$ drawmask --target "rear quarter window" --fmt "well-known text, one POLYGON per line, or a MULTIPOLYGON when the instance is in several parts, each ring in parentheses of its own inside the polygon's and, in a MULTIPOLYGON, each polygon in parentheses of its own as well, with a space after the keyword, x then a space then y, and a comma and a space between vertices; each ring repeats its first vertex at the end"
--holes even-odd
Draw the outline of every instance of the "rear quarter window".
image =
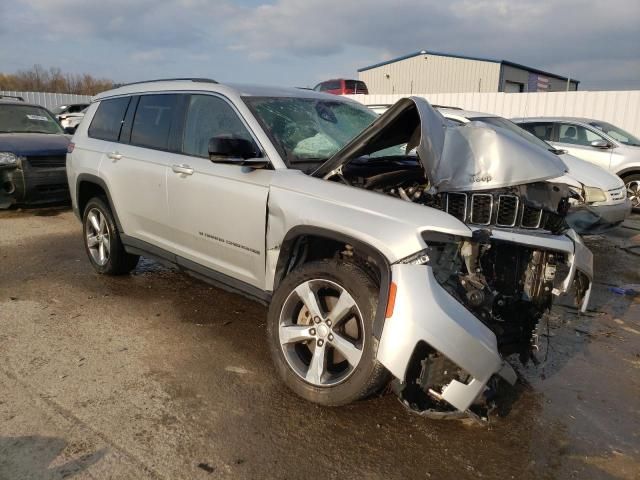
POLYGON ((365 83, 361 81, 350 80, 346 80, 345 83, 345 88, 348 90, 353 91, 353 93, 360 94, 367 94, 368 92, 367 88, 365 83))
POLYGON ((124 97, 122 98, 110 99, 101 101, 88 129, 88 136, 94 138, 109 141, 118 141, 123 120, 130 98, 124 97))
POLYGON ((140 97, 131 133, 131 144, 152 148, 164 150, 168 149, 169 141, 169 137, 172 121, 176 111, 178 102, 178 95, 174 94, 161 94, 159 95, 144 95, 140 97))

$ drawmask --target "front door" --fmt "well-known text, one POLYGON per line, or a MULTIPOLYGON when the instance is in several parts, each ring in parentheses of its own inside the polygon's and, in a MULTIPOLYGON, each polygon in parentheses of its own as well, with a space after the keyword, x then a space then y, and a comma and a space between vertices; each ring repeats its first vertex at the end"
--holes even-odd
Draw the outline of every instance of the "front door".
POLYGON ((265 239, 268 193, 273 170, 256 170, 238 165, 214 163, 208 159, 208 140, 215 136, 227 135, 255 141, 237 112, 227 100, 215 95, 205 94, 192 94, 189 100, 185 121, 181 155, 175 155, 175 162, 167 167, 167 177, 169 220, 173 252, 185 259, 229 277, 260 288, 264 288, 265 274, 265 239))
POLYGON ((554 143, 557 147, 566 150, 572 155, 578 158, 588 161, 608 170, 610 165, 612 148, 602 148, 592 146, 592 142, 597 141, 609 142, 597 133, 579 124, 559 123, 557 126, 557 139, 554 143))

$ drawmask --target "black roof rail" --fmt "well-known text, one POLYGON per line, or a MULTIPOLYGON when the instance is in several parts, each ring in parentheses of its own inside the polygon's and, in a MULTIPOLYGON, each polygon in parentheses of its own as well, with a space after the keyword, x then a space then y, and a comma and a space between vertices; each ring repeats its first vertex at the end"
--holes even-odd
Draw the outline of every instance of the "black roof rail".
POLYGON ((164 79, 156 79, 140 81, 127 83, 120 86, 126 86, 145 83, 163 82, 172 81, 188 81, 206 83, 210 83, 217 84, 220 83, 212 79, 204 78, 168 78, 164 79))
POLYGON ((8 98, 24 102, 25 101, 23 97, 22 96, 10 95, 0 95, 0 99, 3 98, 8 98))

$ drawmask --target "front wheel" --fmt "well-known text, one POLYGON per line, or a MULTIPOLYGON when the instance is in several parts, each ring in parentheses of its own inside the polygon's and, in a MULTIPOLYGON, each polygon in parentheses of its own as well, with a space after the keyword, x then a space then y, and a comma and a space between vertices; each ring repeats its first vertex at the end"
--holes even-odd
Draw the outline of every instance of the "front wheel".
POLYGON ((623 180, 626 187, 627 195, 631 202, 633 210, 636 211, 640 210, 640 174, 633 174, 624 177, 623 180))
POLYGON ((295 270, 284 279, 275 293, 269 310, 268 329, 271 353, 280 376, 293 391, 307 400, 324 405, 341 405, 366 397, 380 389, 388 379, 388 372, 376 359, 378 343, 372 332, 377 305, 379 289, 369 275, 355 264, 332 260, 323 260, 306 264, 295 270))

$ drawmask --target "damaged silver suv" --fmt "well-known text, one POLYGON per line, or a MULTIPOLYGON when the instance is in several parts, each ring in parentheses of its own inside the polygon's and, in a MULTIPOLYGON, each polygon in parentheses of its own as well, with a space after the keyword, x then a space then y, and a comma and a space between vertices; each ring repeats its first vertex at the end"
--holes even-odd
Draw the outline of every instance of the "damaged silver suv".
POLYGON ((268 303, 268 342, 278 373, 290 388, 305 399, 324 405, 339 405, 367 397, 392 382, 394 391, 413 409, 436 417, 481 413, 500 378, 514 383, 517 375, 505 359, 517 353, 525 363, 535 350, 536 325, 558 295, 572 294, 582 309, 587 307, 592 277, 592 254, 564 221, 572 190, 553 180, 567 171, 560 158, 506 130, 501 132, 473 123, 452 127, 423 98, 405 98, 379 117, 364 106, 346 99, 305 90, 222 85, 207 79, 180 79, 131 84, 96 96, 74 137, 66 164, 75 212, 82 220, 87 255, 96 272, 113 275, 134 270, 140 255, 152 257, 214 283, 268 303))

